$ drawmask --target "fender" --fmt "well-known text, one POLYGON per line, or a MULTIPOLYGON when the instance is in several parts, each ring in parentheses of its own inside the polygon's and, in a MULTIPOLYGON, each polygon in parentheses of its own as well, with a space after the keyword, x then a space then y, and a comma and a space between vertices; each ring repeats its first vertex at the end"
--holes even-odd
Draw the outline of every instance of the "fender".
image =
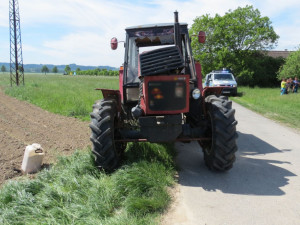
POLYGON ((209 95, 217 95, 215 96, 221 95, 222 92, 224 87, 205 87, 202 92, 202 94, 203 98, 207 97, 209 95))
POLYGON ((203 112, 205 116, 207 115, 207 111, 206 107, 205 98, 209 95, 214 95, 218 96, 221 95, 222 92, 224 87, 205 87, 202 92, 201 96, 202 98, 202 102, 203 112))
POLYGON ((119 90, 107 89, 97 88, 94 90, 101 90, 102 94, 104 99, 115 99, 117 103, 117 108, 118 112, 121 112, 121 94, 119 90))

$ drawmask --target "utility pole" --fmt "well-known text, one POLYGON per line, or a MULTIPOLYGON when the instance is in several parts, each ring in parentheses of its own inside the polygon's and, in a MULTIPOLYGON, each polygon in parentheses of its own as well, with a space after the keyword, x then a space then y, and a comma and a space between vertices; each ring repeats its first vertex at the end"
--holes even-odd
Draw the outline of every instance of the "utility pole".
POLYGON ((10 77, 11 87, 14 83, 18 86, 21 84, 25 85, 24 84, 24 69, 23 65, 22 48, 21 35, 20 22, 19 5, 18 0, 10 0, 9 3, 9 13, 10 35, 10 77))

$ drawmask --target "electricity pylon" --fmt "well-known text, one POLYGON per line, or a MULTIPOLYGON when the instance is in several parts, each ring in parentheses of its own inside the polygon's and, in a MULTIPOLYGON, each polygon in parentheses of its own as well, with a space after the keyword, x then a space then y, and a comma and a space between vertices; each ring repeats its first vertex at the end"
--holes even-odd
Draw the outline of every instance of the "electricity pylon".
POLYGON ((23 65, 22 48, 21 35, 20 22, 19 5, 18 0, 10 0, 9 3, 9 13, 10 35, 10 77, 11 87, 14 83, 18 86, 21 84, 25 85, 24 84, 24 69, 23 65))

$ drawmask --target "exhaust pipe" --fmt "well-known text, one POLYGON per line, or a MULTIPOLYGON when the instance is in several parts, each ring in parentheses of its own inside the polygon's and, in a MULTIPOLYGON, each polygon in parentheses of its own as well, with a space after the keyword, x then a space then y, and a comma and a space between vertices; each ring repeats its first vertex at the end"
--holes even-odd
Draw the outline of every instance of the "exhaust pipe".
POLYGON ((179 49, 182 54, 182 46, 181 48, 182 44, 181 39, 180 26, 178 18, 178 13, 176 10, 174 13, 174 40, 176 47, 177 45, 179 49))

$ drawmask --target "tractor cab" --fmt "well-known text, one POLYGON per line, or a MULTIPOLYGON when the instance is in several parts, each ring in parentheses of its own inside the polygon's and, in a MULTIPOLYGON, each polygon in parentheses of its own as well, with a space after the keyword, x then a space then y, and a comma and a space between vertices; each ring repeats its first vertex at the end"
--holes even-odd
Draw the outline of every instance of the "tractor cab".
POLYGON ((134 116, 138 117, 142 115, 161 114, 175 114, 187 112, 189 107, 189 100, 190 90, 196 89, 196 74, 194 61, 192 55, 188 30, 186 23, 178 24, 179 31, 176 32, 180 43, 176 43, 176 37, 174 23, 165 23, 163 24, 155 24, 130 27, 126 28, 125 54, 124 69, 120 74, 122 82, 120 82, 120 90, 122 98, 122 102, 128 104, 131 109, 134 116))
MULTIPOLYGON (((159 24, 147 25, 131 27, 126 28, 126 48, 124 70, 124 84, 140 83, 138 76, 143 74, 138 74, 139 56, 140 54, 144 54, 150 51, 163 48, 169 48, 170 49, 175 48, 174 35, 174 24, 159 24)), ((165 61, 160 61, 158 65, 154 68, 151 68, 152 71, 148 71, 148 74, 154 75, 157 74, 163 74, 163 72, 168 73, 173 67, 174 72, 178 74, 188 74, 195 79, 194 64, 191 55, 191 49, 189 39, 187 24, 180 24, 181 48, 178 52, 182 55, 177 57, 181 59, 183 64, 179 64, 177 68, 175 64, 169 71, 168 69, 164 70, 162 68, 165 61)), ((159 55, 155 56, 152 57, 153 61, 159 60, 159 55)), ((174 56, 170 55, 167 57, 170 58, 174 56)), ((159 54, 159 49, 156 53, 159 54)), ((175 62, 170 61, 171 64, 175 62)))

